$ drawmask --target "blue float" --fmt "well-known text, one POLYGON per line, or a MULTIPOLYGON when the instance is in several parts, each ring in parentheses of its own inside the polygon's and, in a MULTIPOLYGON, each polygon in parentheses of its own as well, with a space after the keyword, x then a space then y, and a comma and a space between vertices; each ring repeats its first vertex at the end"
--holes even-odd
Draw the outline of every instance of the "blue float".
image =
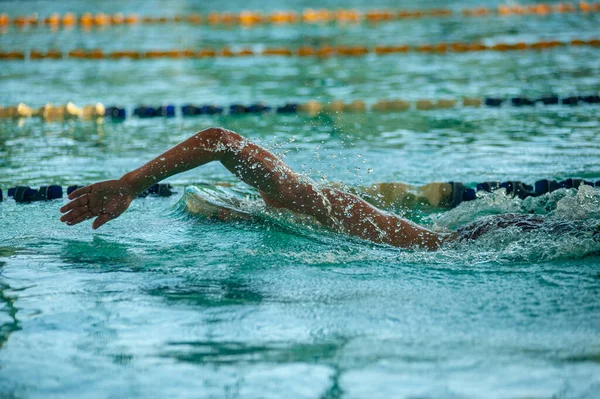
POLYGON ((463 200, 463 193, 465 189, 464 185, 462 183, 458 182, 447 182, 450 184, 452 191, 452 195, 450 204, 453 208, 454 207, 458 206, 463 200))
POLYGON ((513 189, 513 183, 509 181, 507 182, 501 182, 500 184, 500 188, 505 188, 507 194, 508 194, 512 193, 513 189))
POLYGON ((159 183, 161 184, 156 184, 152 186, 147 190, 149 194, 155 194, 160 197, 165 197, 170 196, 174 193, 173 188, 170 184, 164 183, 159 183))
POLYGON ((577 105, 579 101, 579 97, 578 96, 574 96, 570 97, 562 98, 561 103, 565 105, 569 105, 573 106, 577 105))
POLYGON ((276 112, 279 113, 295 113, 297 112, 298 104, 296 103, 288 103, 283 106, 281 106, 277 107, 276 112))
POLYGON ((258 104, 253 104, 248 107, 247 110, 248 113, 260 113, 269 112, 271 109, 272 108, 263 104, 257 103, 258 104))
POLYGON ((508 181, 500 183, 500 187, 506 189, 506 194, 512 194, 519 197, 519 198, 524 199, 530 196, 537 196, 536 190, 534 192, 534 187, 526 184, 520 181, 508 181))
POLYGON ((476 192, 474 189, 470 188, 465 188, 463 192, 462 199, 464 201, 471 201, 476 199, 476 192))
POLYGON ((233 115, 237 115, 244 114, 248 112, 247 107, 241 104, 231 104, 229 108, 229 113, 233 115))
POLYGON ((32 189, 28 186, 17 186, 8 190, 8 195, 14 198, 16 202, 21 203, 25 203, 30 202, 35 200, 35 196, 38 191, 32 189))
POLYGON ((49 186, 41 186, 36 195, 36 201, 43 201, 48 200, 59 199, 63 197, 63 190, 61 186, 55 185, 49 186))
POLYGON ((600 96, 598 95, 591 95, 589 96, 580 96, 579 99, 584 102, 587 103, 595 104, 600 103, 600 96))
POLYGON ((476 187, 477 191, 483 191, 490 192, 499 188, 501 183, 497 182, 484 182, 483 183, 479 183, 476 187))
POLYGON ((555 180, 551 180, 543 179, 545 180, 540 180, 535 182, 534 187, 535 192, 537 196, 550 192, 554 191, 560 187, 557 181, 555 180))
POLYGON ((586 181, 582 179, 573 178, 569 178, 565 180, 558 183, 560 187, 565 188, 573 188, 577 189, 578 188, 582 185, 587 185, 594 186, 593 182, 586 181))
POLYGON ((157 111, 160 116, 167 117, 175 117, 175 106, 171 104, 169 104, 158 107, 157 111))
POLYGON ((559 104, 559 97, 557 96, 551 96, 547 97, 544 97, 537 100, 535 101, 543 103, 545 105, 552 105, 559 104))
POLYGON ((133 114, 134 116, 138 116, 140 118, 150 118, 159 116, 159 112, 158 109, 151 107, 143 106, 139 106, 134 109, 133 114))
POLYGON ((512 194, 518 197, 523 199, 528 197, 537 195, 535 191, 533 186, 524 183, 520 181, 508 181, 500 183, 500 187, 506 189, 506 194, 512 194))
POLYGON ((501 106, 504 100, 503 99, 493 98, 486 98, 484 102, 486 106, 497 107, 501 106))
POLYGON ((114 119, 125 119, 126 117, 126 112, 124 108, 116 106, 110 106, 105 109, 105 115, 114 119))
POLYGON ((564 182, 567 188, 578 188, 581 184, 583 180, 579 179, 575 179, 569 178, 570 179, 566 179, 564 182))
POLYGON ((533 186, 531 185, 526 184, 522 182, 513 182, 513 191, 514 195, 515 195, 522 199, 533 196, 536 196, 536 194, 533 186))
POLYGON ((205 105, 200 108, 202 114, 210 115, 223 113, 223 107, 220 107, 212 105, 205 105))
POLYGON ((142 192, 138 196, 138 198, 143 198, 149 195, 157 196, 162 197, 167 197, 173 195, 175 192, 170 184, 164 183, 158 183, 160 184, 155 184, 142 192))
POLYGON ((530 100, 526 98, 517 97, 511 99, 511 102, 513 106, 533 106, 535 103, 535 101, 530 100))
POLYGON ((80 188, 81 188, 85 186, 76 185, 72 185, 67 188, 67 195, 69 195, 74 191, 80 188))
POLYGON ((37 201, 43 201, 57 199, 62 198, 63 193, 62 186, 52 185, 50 186, 43 186, 38 190, 32 189, 28 186, 17 186, 8 190, 8 196, 13 197, 16 202, 23 203, 37 201))
POLYGON ((202 111, 201 107, 197 107, 193 105, 189 104, 181 106, 182 115, 185 116, 194 116, 201 115, 202 111))

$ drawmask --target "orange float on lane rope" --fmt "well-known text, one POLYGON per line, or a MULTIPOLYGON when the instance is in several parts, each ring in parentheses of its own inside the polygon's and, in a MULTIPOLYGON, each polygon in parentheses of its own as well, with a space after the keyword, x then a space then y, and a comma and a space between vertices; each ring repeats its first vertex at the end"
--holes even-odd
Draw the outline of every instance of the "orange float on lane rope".
POLYGON ((366 107, 365 103, 361 100, 355 99, 357 100, 353 100, 350 104, 345 104, 343 108, 344 111, 357 113, 364 112, 366 111, 366 107))
POLYGON ((436 102, 435 106, 440 109, 447 109, 456 107, 457 101, 453 99, 440 99, 436 102))
POLYGON ((253 50, 246 48, 239 50, 237 54, 239 56, 250 56, 254 55, 254 54, 253 50))
POLYGON ((289 49, 285 48, 267 48, 262 51, 263 56, 264 55, 268 55, 285 56, 291 56, 293 52, 289 49))
POLYGON ((366 20, 372 22, 389 21, 393 19, 394 15, 391 11, 387 10, 370 10, 372 11, 368 11, 365 15, 366 20))
POLYGON ((463 106, 472 107, 480 107, 482 103, 482 102, 481 98, 473 97, 464 97, 463 100, 463 106))
POLYGON ((310 56, 314 56, 316 55, 316 51, 313 47, 307 46, 301 46, 303 47, 299 47, 297 51, 297 54, 302 57, 310 56))
POLYGON ((298 109, 300 112, 304 112, 309 114, 310 115, 315 115, 320 112, 323 108, 322 104, 316 101, 308 101, 307 103, 301 104, 298 105, 298 109))
POLYGON ((272 13, 271 13, 268 18, 269 22, 274 23, 272 24, 277 24, 296 23, 299 19, 298 15, 296 13, 292 12, 281 11, 277 11, 272 13))
MULTIPOLYGON (((58 59, 64 56, 71 58, 101 59, 108 58, 112 59, 129 58, 133 59, 144 58, 173 58, 210 57, 221 56, 226 57, 259 55, 272 56, 316 56, 320 57, 341 56, 363 56, 373 52, 379 55, 402 52, 406 54, 411 48, 403 44, 403 46, 377 46, 372 49, 364 46, 341 46, 337 47, 323 46, 317 49, 307 46, 303 46, 295 50, 287 48, 266 48, 259 53, 247 48, 236 51, 226 47, 216 51, 211 49, 203 49, 198 52, 189 49, 179 50, 150 50, 145 52, 127 51, 116 51, 105 53, 100 49, 88 50, 74 49, 64 54, 54 50, 50 50, 46 53, 35 49, 30 51, 30 59, 37 59, 49 58, 58 59)), ((413 48, 416 52, 442 54, 449 51, 458 52, 472 52, 490 50, 503 52, 528 49, 537 50, 542 50, 569 45, 574 46, 583 46, 600 47, 600 39, 593 39, 586 41, 579 39, 575 39, 567 43, 560 41, 542 41, 528 44, 523 42, 510 44, 504 43, 499 43, 489 46, 479 43, 454 43, 448 44, 444 43, 420 45, 413 48)), ((0 59, 24 59, 24 53, 18 52, 0 52, 0 59)))
POLYGON ((343 112, 345 105, 341 100, 334 100, 326 105, 325 109, 327 112, 334 113, 338 113, 343 112))
POLYGON ((326 57, 333 56, 335 53, 334 48, 330 46, 322 46, 316 50, 316 55, 320 57, 326 57))
POLYGON ((102 103, 98 103, 94 105, 86 105, 82 108, 80 113, 80 117, 87 120, 96 118, 101 117, 105 115, 105 107, 102 103))
POLYGON ((25 59, 25 55, 23 52, 19 51, 10 51, 8 52, 0 52, 0 59, 15 60, 23 60, 25 59))
POLYGON ((76 22, 77 20, 74 14, 72 13, 66 13, 62 18, 61 22, 63 26, 67 26, 68 27, 73 26, 76 22))
POLYGON ((48 25, 58 25, 60 22, 60 16, 58 13, 54 13, 48 16, 49 17, 44 18, 44 23, 48 25))
POLYGON ((135 14, 130 14, 124 17, 124 23, 129 24, 134 24, 139 23, 139 17, 135 14))
POLYGON ((343 10, 336 10, 334 13, 334 17, 336 21, 341 22, 359 22, 360 20, 360 12, 356 10, 352 9, 351 10, 347 10, 341 9, 343 10))
MULTIPOLYGON (((437 17, 445 17, 453 14, 453 10, 445 9, 413 10, 391 10, 371 9, 362 13, 356 10, 342 9, 333 10, 308 8, 304 10, 300 15, 293 11, 276 11, 264 16, 259 12, 245 11, 238 13, 225 12, 225 13, 212 12, 208 14, 207 22, 211 24, 218 24, 251 26, 259 23, 286 24, 301 21, 308 23, 320 23, 334 20, 340 22, 358 22, 362 20, 369 22, 379 22, 410 18, 419 18, 424 16, 437 17)), ((484 7, 462 9, 461 14, 468 17, 485 16, 493 14, 501 16, 515 16, 531 14, 544 16, 553 13, 563 14, 576 12, 587 13, 600 11, 600 2, 593 2, 581 1, 576 5, 569 2, 563 2, 555 4, 540 3, 526 6, 514 5, 499 5, 494 11, 484 7)), ((104 26, 137 23, 140 19, 130 16, 125 17, 120 13, 108 15, 102 13, 92 14, 87 12, 79 17, 79 22, 84 29, 88 29, 93 26, 104 26)), ((198 13, 187 16, 181 15, 173 17, 159 16, 154 17, 148 16, 141 18, 141 22, 150 23, 186 22, 198 25, 203 20, 198 13)), ((73 16, 60 18, 55 12, 42 21, 54 28, 62 22, 63 27, 73 25, 77 19, 73 16)), ((37 25, 38 21, 37 15, 28 16, 16 16, 12 21, 16 26, 37 25)), ((0 19, 0 26, 10 23, 10 18, 5 14, 0 19)))
POLYGON ((250 26, 264 22, 263 21, 263 17, 260 13, 256 12, 248 11, 242 11, 239 16, 240 22, 242 25, 246 26, 250 26))
POLYGON ((30 59, 34 60, 35 59, 60 59, 62 58, 62 54, 60 51, 56 50, 49 50, 49 51, 45 53, 35 50, 31 50, 30 53, 30 59))
POLYGON ((122 59, 124 58, 137 59, 141 58, 142 55, 138 52, 134 51, 114 51, 110 53, 109 57, 115 59, 122 59))
POLYGON ((102 50, 98 49, 94 49, 89 51, 84 54, 84 58, 95 59, 101 59, 105 58, 104 52, 102 50))
POLYGON ((121 25, 125 23, 125 16, 121 13, 116 13, 110 17, 111 19, 111 23, 117 25, 121 25))
POLYGON ((93 18, 93 22, 95 25, 102 26, 110 25, 111 23, 111 17, 103 13, 97 13, 93 18))
POLYGON ((344 46, 340 46, 335 49, 335 53, 342 56, 361 56, 369 53, 369 51, 367 47, 357 46, 348 47, 344 46))
POLYGON ((433 102, 429 100, 425 99, 421 99, 416 101, 415 105, 417 110, 430 110, 434 108, 435 106, 433 102))
POLYGON ((214 57, 217 55, 215 50, 208 48, 207 48, 200 50, 197 54, 197 56, 201 58, 214 57))

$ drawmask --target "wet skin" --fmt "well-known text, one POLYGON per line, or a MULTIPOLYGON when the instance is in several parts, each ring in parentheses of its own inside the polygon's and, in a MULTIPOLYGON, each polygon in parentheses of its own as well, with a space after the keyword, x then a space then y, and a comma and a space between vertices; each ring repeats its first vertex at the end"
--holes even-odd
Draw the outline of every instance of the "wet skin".
POLYGON ((69 195, 70 202, 59 209, 63 214, 59 220, 73 226, 88 219, 96 218, 91 226, 96 229, 125 212, 133 199, 150 186, 166 178, 213 161, 219 161, 231 172, 244 182, 259 190, 267 205, 287 209, 302 214, 311 216, 330 229, 377 243, 381 243, 403 248, 422 248, 434 250, 440 247, 445 240, 453 239, 454 235, 436 233, 398 216, 378 209, 356 196, 338 189, 320 188, 311 180, 296 173, 274 154, 234 132, 221 128, 209 128, 194 135, 139 168, 128 173, 119 179, 100 182, 76 190, 69 195))

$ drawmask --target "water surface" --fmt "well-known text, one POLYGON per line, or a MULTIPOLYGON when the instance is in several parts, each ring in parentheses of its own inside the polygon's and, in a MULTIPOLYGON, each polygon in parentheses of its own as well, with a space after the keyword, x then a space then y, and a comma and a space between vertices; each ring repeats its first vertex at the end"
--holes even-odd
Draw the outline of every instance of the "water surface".
MULTIPOLYGON (((150 397, 463 398, 594 398, 600 390, 600 245, 588 234, 528 234, 510 230, 436 252, 399 250, 313 229, 276 217, 268 223, 222 223, 191 216, 177 205, 189 184, 231 182, 241 195, 256 195, 219 165, 213 164, 168 179, 179 191, 174 197, 137 199, 126 214, 95 232, 85 223, 71 228, 58 223, 60 201, 22 205, 9 200, 0 203, 0 397, 150 397)), ((343 181, 352 187, 390 180, 418 185, 436 181, 460 181, 470 184, 487 180, 600 179, 600 122, 597 105, 490 109, 490 108, 378 114, 232 116, 92 122, 0 121, 0 186, 86 183, 118 177, 201 129, 219 125, 236 130, 279 154, 294 168, 323 183, 343 181)), ((361 99, 370 104, 381 98, 429 99, 469 96, 525 96, 588 94, 600 91, 597 48, 562 48, 544 52, 429 55, 418 54, 326 60, 290 58, 128 61, 3 61, 0 71, 0 104, 90 103, 121 104, 131 109, 138 104, 264 102, 276 106, 291 101, 361 99)), ((0 49, 101 48, 105 50, 201 47, 345 44, 427 43, 481 40, 488 43, 583 38, 597 36, 598 15, 465 19, 461 17, 395 22, 380 25, 256 27, 251 29, 178 26, 141 26, 91 30, 8 29, 0 35, 0 49)), ((583 188, 523 201, 497 193, 450 210, 400 212, 433 228, 453 229, 488 214, 522 213, 587 225, 600 222, 598 189, 583 188)), ((196 3, 181 0, 140 2, 3 2, 0 11, 8 14, 97 11, 172 15, 192 11, 315 7, 314 2, 292 1, 266 6, 259 2, 196 3)), ((410 4, 349 2, 355 7, 468 7, 482 2, 441 2, 432 0, 410 4)), ((316 6, 341 7, 340 1, 326 1, 316 6)))

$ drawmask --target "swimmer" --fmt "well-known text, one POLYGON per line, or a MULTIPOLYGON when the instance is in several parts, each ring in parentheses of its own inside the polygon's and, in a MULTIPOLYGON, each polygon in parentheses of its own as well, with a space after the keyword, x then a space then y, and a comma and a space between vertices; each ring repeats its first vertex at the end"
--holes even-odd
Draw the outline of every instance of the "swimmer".
POLYGON ((59 220, 69 225, 74 225, 95 217, 91 228, 96 229, 125 212, 135 197, 154 184, 173 175, 187 171, 213 161, 219 161, 232 173, 244 182, 257 189, 267 206, 286 209, 315 218, 321 224, 334 231, 377 243, 386 244, 402 248, 421 248, 434 251, 447 242, 466 239, 475 239, 496 226, 501 227, 516 226, 526 230, 537 228, 544 220, 535 218, 522 218, 517 215, 504 216, 497 222, 489 220, 482 224, 466 226, 456 232, 448 233, 435 232, 396 215, 380 210, 357 196, 335 188, 321 188, 313 181, 296 173, 274 154, 234 132, 221 128, 210 128, 195 134, 141 167, 126 174, 119 179, 100 182, 73 191, 68 198, 73 200, 59 209, 63 214, 59 220))

